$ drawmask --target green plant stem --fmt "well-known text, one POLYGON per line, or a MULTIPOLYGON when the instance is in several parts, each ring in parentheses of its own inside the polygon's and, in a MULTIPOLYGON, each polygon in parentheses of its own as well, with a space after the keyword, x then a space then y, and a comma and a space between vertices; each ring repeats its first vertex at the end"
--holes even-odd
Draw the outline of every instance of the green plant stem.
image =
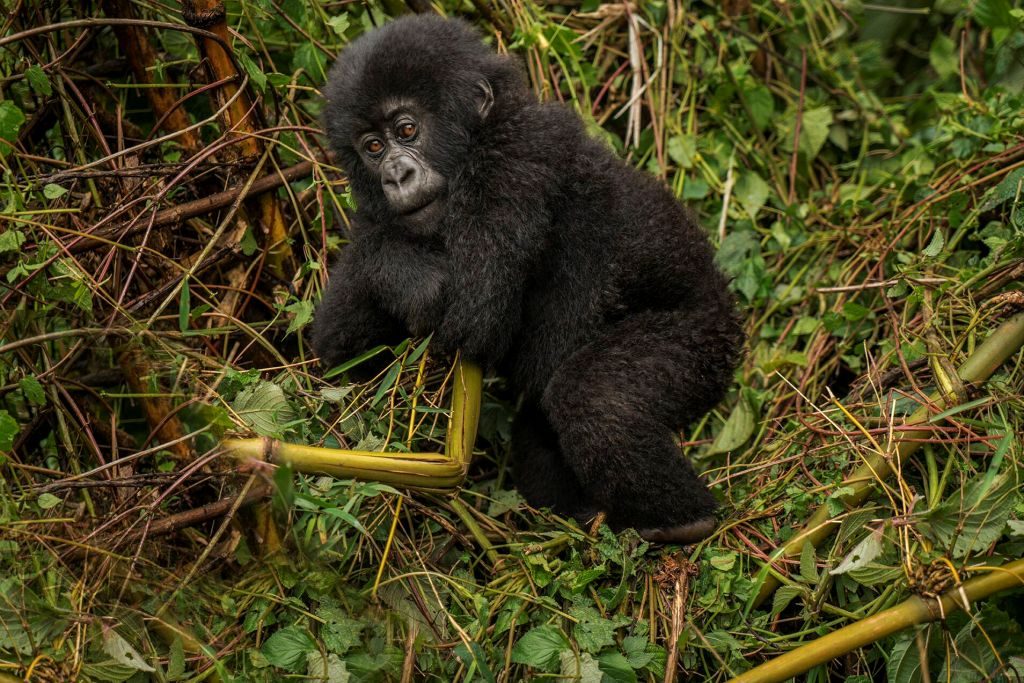
POLYGON ((911 597, 897 606, 833 632, 765 663, 732 679, 732 683, 775 683, 787 680, 842 655, 915 625, 942 620, 952 613, 963 608, 965 599, 969 602, 985 598, 995 593, 1015 587, 1024 587, 1024 560, 1017 560, 1001 567, 989 568, 986 574, 972 579, 936 598, 911 597))
MULTIPOLYGON (((899 466, 915 453, 931 433, 928 428, 900 432, 890 457, 879 453, 868 454, 861 465, 841 484, 853 491, 839 499, 849 508, 857 507, 874 492, 878 482, 891 476, 899 466)), ((999 326, 958 369, 958 376, 965 385, 983 383, 1001 365, 1024 345, 1024 313, 1018 313, 999 326)), ((838 529, 840 521, 831 519, 827 506, 822 505, 812 515, 801 531, 773 553, 769 564, 779 559, 799 556, 805 543, 809 542, 816 547, 838 529)), ((926 424, 931 414, 931 405, 936 404, 944 408, 960 397, 950 393, 936 392, 909 417, 905 424, 909 426, 926 424)), ((764 565, 754 582, 761 587, 747 607, 747 612, 763 603, 781 584, 764 565)))

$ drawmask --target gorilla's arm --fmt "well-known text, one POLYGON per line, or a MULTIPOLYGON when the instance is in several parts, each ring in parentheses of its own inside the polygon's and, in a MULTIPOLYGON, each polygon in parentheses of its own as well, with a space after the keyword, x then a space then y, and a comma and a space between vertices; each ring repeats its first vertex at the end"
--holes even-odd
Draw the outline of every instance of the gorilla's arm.
POLYGON ((312 347, 326 367, 334 366, 380 344, 393 345, 405 336, 400 323, 376 304, 365 287, 364 273, 359 252, 351 246, 344 249, 336 264, 331 271, 329 283, 315 314, 312 330, 312 347))
POLYGON ((445 290, 448 280, 448 262, 440 248, 425 241, 375 235, 366 237, 361 245, 363 269, 379 299, 381 307, 397 320, 404 322, 406 328, 411 336, 424 336, 434 331, 439 325, 444 314, 445 290))

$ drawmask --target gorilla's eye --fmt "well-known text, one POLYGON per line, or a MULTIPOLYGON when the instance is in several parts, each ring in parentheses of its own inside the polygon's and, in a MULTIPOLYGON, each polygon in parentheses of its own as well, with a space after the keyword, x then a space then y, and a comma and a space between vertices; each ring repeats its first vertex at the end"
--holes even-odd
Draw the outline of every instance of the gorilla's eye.
POLYGON ((384 144, 378 139, 374 138, 367 141, 364 145, 365 150, 371 155, 378 155, 384 150, 384 144))
POLYGON ((398 137, 406 141, 416 136, 417 128, 415 124, 410 122, 406 122, 399 125, 397 131, 398 137))

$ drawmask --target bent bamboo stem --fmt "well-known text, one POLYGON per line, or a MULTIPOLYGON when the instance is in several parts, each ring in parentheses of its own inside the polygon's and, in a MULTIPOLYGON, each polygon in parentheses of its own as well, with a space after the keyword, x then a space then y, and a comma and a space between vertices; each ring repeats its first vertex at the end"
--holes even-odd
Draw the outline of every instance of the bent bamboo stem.
POLYGON ((777 683, 791 678, 842 655, 915 625, 942 620, 955 611, 969 607, 969 603, 1011 588, 1024 586, 1024 558, 999 567, 986 567, 987 574, 968 580, 960 586, 948 591, 938 598, 925 598, 914 596, 894 607, 840 629, 763 664, 732 679, 731 683, 777 683))
MULTIPOLYGON (((865 457, 864 462, 840 485, 852 489, 851 493, 841 497, 842 502, 849 507, 859 506, 874 490, 877 482, 894 474, 893 463, 903 462, 917 451, 931 432, 926 429, 901 432, 891 456, 873 453, 865 457)), ((1003 323, 983 342, 958 370, 959 379, 966 385, 983 383, 1001 365, 1024 345, 1024 313, 1019 313, 1003 323)), ((755 583, 760 583, 760 589, 747 608, 747 612, 763 603, 780 585, 780 581, 770 573, 770 564, 781 558, 799 557, 805 543, 809 542, 816 547, 838 529, 839 521, 831 519, 827 506, 822 505, 814 513, 800 532, 774 552, 769 562, 759 573, 755 583)), ((910 426, 926 424, 931 414, 930 403, 946 407, 957 397, 953 392, 937 392, 908 418, 905 424, 910 426)))
POLYGON ((223 444, 234 455, 280 464, 287 464, 301 472, 326 474, 342 478, 354 478, 416 489, 443 491, 458 488, 464 480, 471 459, 477 431, 482 389, 482 373, 480 368, 470 362, 458 361, 455 368, 451 416, 447 432, 445 454, 431 453, 386 453, 316 447, 285 443, 267 438, 231 439, 223 444))

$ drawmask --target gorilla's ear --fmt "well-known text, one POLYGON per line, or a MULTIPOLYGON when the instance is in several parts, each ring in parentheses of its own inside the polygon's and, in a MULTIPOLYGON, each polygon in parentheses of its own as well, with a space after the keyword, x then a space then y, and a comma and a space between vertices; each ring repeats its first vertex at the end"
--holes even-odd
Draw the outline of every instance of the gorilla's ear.
POLYGON ((478 102, 477 106, 478 112, 482 121, 486 119, 494 103, 494 97, 491 85, 486 78, 482 78, 477 82, 478 96, 478 102))

